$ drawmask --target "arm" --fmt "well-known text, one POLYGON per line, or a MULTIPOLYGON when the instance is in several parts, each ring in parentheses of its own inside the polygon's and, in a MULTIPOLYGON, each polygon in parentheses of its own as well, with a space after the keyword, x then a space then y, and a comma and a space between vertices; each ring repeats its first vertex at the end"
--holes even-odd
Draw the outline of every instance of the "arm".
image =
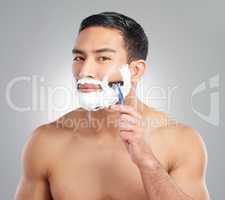
POLYGON ((42 128, 38 128, 32 135, 24 147, 22 155, 23 171, 22 175, 19 182, 15 196, 15 200, 50 200, 51 198, 47 179, 48 175, 47 166, 47 161, 45 148, 45 144, 43 143, 42 128))
POLYGON ((152 154, 149 154, 148 158, 142 163, 139 167, 144 185, 147 195, 149 199, 172 200, 208 200, 209 198, 207 190, 205 183, 205 176, 207 157, 205 148, 203 143, 200 137, 194 130, 190 128, 186 128, 186 130, 176 135, 176 143, 171 151, 174 153, 176 159, 175 164, 171 170, 169 175, 152 154))
MULTIPOLYGON (((133 162, 136 164, 139 169, 147 196, 149 200, 208 200, 208 193, 204 182, 207 158, 203 142, 199 134, 193 129, 183 125, 176 124, 176 126, 165 127, 164 131, 168 138, 160 138, 168 142, 164 143, 169 146, 167 150, 170 168, 169 173, 162 167, 154 155, 151 146, 145 142, 146 128, 142 126, 142 121, 144 120, 141 114, 136 111, 133 107, 126 105, 115 105, 110 108, 121 113, 119 120, 119 133, 122 140, 125 144, 133 162)), ((157 134, 160 134, 159 130, 156 130, 157 134)), ((151 144, 151 137, 150 142, 151 144)))

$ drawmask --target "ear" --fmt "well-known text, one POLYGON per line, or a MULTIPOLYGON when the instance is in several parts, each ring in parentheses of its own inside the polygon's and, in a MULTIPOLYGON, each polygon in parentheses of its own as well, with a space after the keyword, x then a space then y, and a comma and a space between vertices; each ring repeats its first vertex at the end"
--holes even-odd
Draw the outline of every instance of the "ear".
POLYGON ((131 62, 130 65, 131 77, 131 81, 135 83, 137 83, 140 79, 142 75, 143 75, 145 70, 147 66, 146 62, 142 59, 138 60, 136 60, 131 62))

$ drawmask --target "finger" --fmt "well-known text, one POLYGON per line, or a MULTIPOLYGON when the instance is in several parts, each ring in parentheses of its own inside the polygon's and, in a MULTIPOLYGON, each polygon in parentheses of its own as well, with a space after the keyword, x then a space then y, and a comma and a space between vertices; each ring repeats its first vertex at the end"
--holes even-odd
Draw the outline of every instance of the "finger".
POLYGON ((111 109, 118 111, 122 113, 130 114, 131 115, 140 119, 141 118, 142 118, 141 114, 137 112, 134 108, 128 105, 122 105, 119 104, 111 106, 111 109))
POLYGON ((135 125, 136 124, 137 125, 139 120, 138 119, 133 117, 133 116, 126 114, 121 114, 120 117, 119 121, 120 119, 120 121, 129 123, 135 125))
POLYGON ((125 122, 120 122, 119 125, 119 131, 128 131, 133 132, 133 135, 139 132, 139 128, 135 125, 125 122))
POLYGON ((127 122, 123 123, 125 122, 119 122, 119 130, 122 131, 134 131, 134 125, 133 125, 129 123, 125 123, 127 122))
POLYGON ((132 140, 132 132, 126 131, 120 131, 120 136, 123 141, 126 142, 130 143, 132 140))

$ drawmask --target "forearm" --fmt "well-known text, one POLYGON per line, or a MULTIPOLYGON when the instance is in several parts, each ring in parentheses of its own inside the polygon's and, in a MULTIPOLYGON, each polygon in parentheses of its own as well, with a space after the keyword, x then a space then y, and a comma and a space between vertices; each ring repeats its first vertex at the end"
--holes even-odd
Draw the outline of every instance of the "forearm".
POLYGON ((147 159, 138 166, 140 171, 145 190, 148 198, 150 200, 154 199, 155 200, 193 200, 190 196, 186 195, 175 183, 166 171, 154 156, 148 156, 151 157, 147 159))

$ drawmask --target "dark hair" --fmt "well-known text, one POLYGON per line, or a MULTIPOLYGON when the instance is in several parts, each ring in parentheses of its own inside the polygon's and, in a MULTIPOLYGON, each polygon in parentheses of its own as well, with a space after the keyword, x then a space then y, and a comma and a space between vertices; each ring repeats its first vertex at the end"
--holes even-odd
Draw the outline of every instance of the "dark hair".
POLYGON ((79 33, 86 28, 95 26, 99 26, 103 27, 112 28, 119 30, 122 34, 124 41, 125 47, 127 51, 128 58, 128 62, 139 59, 143 59, 146 60, 148 52, 148 39, 143 29, 140 24, 139 24, 134 20, 122 14, 114 12, 103 12, 98 14, 92 15, 86 18, 81 22, 79 30, 79 33))

